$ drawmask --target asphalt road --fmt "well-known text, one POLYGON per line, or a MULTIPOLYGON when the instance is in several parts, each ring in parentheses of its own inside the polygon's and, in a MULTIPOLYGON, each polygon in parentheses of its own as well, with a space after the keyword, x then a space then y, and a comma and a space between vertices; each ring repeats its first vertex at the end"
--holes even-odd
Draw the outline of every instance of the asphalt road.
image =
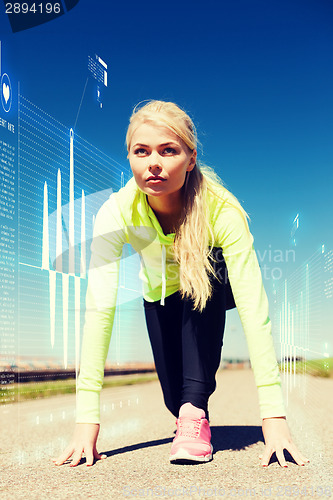
POLYGON ((172 465, 168 459, 175 428, 175 418, 165 409, 158 381, 140 385, 103 389, 101 399, 102 419, 97 451, 107 454, 107 459, 97 462, 91 467, 86 467, 84 458, 77 467, 69 467, 69 462, 61 466, 54 466, 50 458, 57 456, 70 440, 74 425, 75 395, 58 396, 45 400, 23 402, 0 408, 1 435, 0 448, 0 499, 58 499, 109 498, 113 499, 132 498, 286 498, 330 498, 333 494, 333 380, 299 376, 294 381, 294 387, 285 394, 288 399, 288 421, 295 441, 299 448, 312 461, 302 468, 289 461, 289 468, 282 468, 274 461, 266 468, 261 468, 259 458, 264 446, 255 384, 251 370, 232 371, 228 370, 218 374, 218 389, 210 399, 210 413, 214 458, 210 463, 194 465, 172 465))

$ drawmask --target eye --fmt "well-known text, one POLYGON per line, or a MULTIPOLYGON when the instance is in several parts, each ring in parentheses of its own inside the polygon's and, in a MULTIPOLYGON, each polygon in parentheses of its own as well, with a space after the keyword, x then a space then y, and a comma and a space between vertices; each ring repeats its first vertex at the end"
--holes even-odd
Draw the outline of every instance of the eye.
POLYGON ((139 147, 141 148, 137 148, 134 150, 134 154, 139 156, 143 156, 143 155, 147 154, 147 152, 145 148, 139 147))
POLYGON ((170 147, 166 147, 165 149, 164 147, 163 153, 169 155, 173 155, 177 153, 177 152, 174 148, 170 147))

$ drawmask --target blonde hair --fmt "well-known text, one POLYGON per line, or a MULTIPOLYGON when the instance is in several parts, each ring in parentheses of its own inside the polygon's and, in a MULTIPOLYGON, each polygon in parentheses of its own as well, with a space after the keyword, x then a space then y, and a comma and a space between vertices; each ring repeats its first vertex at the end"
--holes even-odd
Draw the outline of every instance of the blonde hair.
MULTIPOLYGON (((197 161, 195 167, 187 173, 183 191, 184 199, 184 210, 182 222, 176 230, 174 245, 174 255, 180 266, 180 290, 182 298, 187 297, 193 299, 193 308, 202 311, 212 294, 211 275, 215 276, 214 269, 209 258, 214 242, 214 236, 210 221, 207 202, 207 191, 218 197, 217 191, 224 187, 222 182, 211 168, 200 166, 197 161)), ((139 108, 140 104, 135 107, 132 114, 126 136, 127 149, 129 150, 133 133, 140 124, 147 122, 166 127, 177 135, 184 142, 191 152, 197 148, 198 141, 195 127, 190 117, 178 106, 171 102, 153 100, 139 108)), ((239 210, 246 220, 248 216, 236 198, 231 194, 233 201, 232 205, 239 210)))

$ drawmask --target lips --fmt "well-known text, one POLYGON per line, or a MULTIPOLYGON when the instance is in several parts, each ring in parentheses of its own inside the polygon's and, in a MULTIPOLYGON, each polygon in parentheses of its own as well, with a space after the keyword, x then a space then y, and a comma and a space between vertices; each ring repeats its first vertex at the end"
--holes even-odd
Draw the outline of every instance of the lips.
POLYGON ((151 176, 145 180, 149 181, 152 180, 154 181, 155 180, 165 181, 166 179, 162 177, 158 176, 151 176))

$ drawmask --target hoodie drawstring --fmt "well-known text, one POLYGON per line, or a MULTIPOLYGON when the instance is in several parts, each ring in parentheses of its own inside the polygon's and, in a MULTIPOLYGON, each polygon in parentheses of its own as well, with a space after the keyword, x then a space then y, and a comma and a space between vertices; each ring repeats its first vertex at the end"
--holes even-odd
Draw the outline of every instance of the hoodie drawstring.
POLYGON ((161 296, 160 305, 165 305, 166 284, 166 250, 165 245, 162 245, 162 292, 161 296))

